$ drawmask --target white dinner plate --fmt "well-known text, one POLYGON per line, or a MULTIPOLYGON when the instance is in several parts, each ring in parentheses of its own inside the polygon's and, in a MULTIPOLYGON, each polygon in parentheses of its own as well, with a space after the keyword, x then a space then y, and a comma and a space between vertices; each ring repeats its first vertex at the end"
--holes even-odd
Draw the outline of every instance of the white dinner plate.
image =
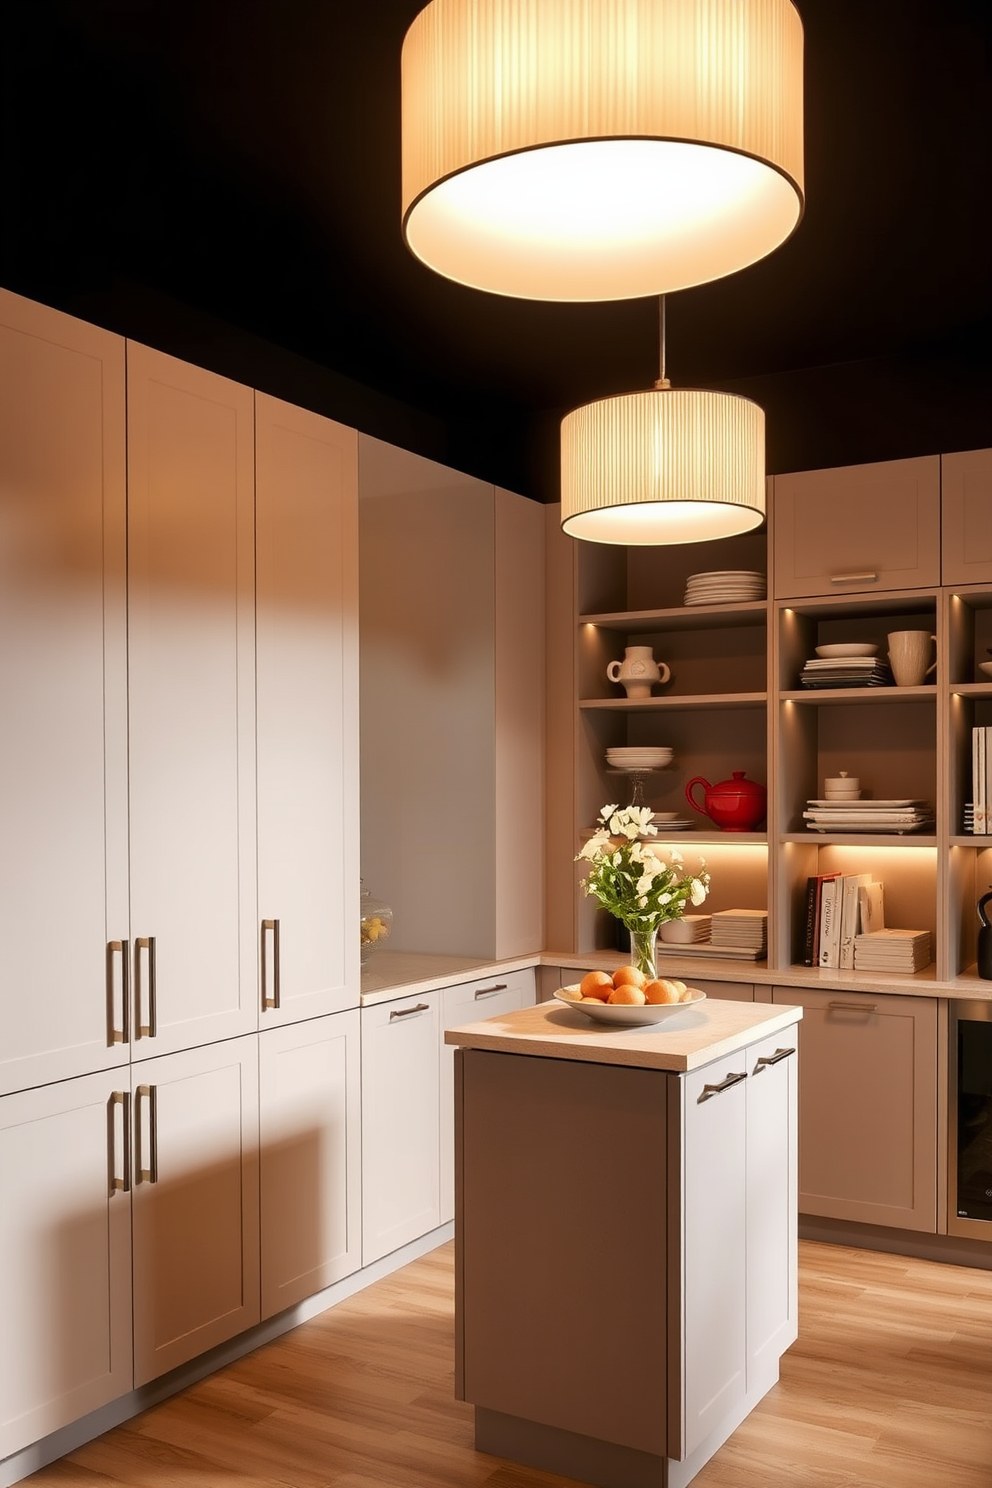
POLYGON ((880 648, 877 644, 863 643, 835 643, 815 647, 816 655, 822 659, 839 658, 863 658, 876 656, 880 648))
POLYGON ((897 810, 905 810, 928 804, 921 799, 878 800, 862 797, 857 799, 843 800, 810 799, 807 806, 820 810, 835 810, 845 814, 862 811, 897 810))
POLYGON ((688 1001, 670 1004, 650 1005, 608 1004, 596 1001, 578 1002, 562 996, 561 992, 579 990, 577 985, 560 989, 553 994, 561 1005, 584 1014, 595 1022, 622 1027, 640 1027, 658 1024, 676 1014, 697 1004, 706 999, 706 994, 699 989, 690 988, 691 997, 688 1001))

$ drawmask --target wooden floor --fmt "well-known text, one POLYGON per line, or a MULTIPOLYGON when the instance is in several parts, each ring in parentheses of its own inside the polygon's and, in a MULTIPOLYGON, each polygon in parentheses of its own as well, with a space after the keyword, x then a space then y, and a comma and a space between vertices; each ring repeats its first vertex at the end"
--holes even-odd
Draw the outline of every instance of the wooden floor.
MULTIPOLYGON (((515 1466, 473 1451, 471 1409, 452 1400, 452 1246, 448 1245, 30 1478, 33 1488, 127 1484, 131 1488, 428 1488, 563 1488, 572 1481, 515 1466)), ((819 1244, 801 1243, 801 1337, 784 1359, 780 1383, 693 1482, 702 1488, 992 1488, 992 1273, 819 1244)))

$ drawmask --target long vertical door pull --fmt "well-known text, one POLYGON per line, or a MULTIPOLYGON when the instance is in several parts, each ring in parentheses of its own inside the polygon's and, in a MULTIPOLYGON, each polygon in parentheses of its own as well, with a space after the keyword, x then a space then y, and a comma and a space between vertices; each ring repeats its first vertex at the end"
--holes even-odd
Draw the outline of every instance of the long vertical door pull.
POLYGON ((107 943, 106 960, 107 1040, 108 1047, 130 1043, 130 1009, 129 942, 125 940, 112 940, 107 943), (121 1028, 117 1028, 115 1020, 115 990, 114 961, 117 954, 121 956, 121 1028))
POLYGON ((134 1114, 135 1148, 135 1180, 137 1184, 145 1183, 154 1184, 158 1182, 157 1085, 139 1085, 135 1093, 134 1114), (148 1167, 143 1167, 142 1114, 142 1100, 147 1098, 149 1110, 148 1131, 148 1167))
POLYGON ((281 1000, 280 991, 280 919, 263 919, 261 923, 261 989, 262 1011, 280 1009, 281 1000), (271 961, 272 965, 271 984, 271 996, 269 991, 270 981, 268 973, 267 944, 267 936, 271 931, 271 961))
POLYGON ((131 1187, 131 1135, 130 1130, 131 1108, 131 1097, 129 1092, 113 1091, 108 1101, 107 1113, 108 1139, 109 1191, 111 1198, 117 1192, 129 1192, 131 1187), (117 1168, 116 1111, 119 1106, 122 1110, 122 1174, 118 1177, 117 1168))
POLYGON ((156 942, 154 937, 136 937, 134 955, 135 1017, 137 1028, 137 1038, 150 1037, 154 1038, 157 1034, 157 989, 156 966, 156 942), (146 953, 148 966, 148 1021, 143 1023, 142 951, 146 953))

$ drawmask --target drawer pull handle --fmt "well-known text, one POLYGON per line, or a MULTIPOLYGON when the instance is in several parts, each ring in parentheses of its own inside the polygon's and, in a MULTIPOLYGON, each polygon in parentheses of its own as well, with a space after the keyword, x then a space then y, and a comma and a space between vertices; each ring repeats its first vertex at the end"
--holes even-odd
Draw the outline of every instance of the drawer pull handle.
POLYGON ((873 582, 877 582, 878 578, 878 573, 867 571, 865 572, 855 572, 832 575, 829 581, 834 584, 847 583, 860 581, 873 582))
POLYGON ((418 1014, 429 1010, 429 1004, 417 1003, 419 1004, 400 1010, 390 1010, 390 1021, 407 1017, 414 1014, 418 1014))
POLYGON ((791 1048, 778 1048, 773 1055, 759 1057, 756 1063, 754 1074, 762 1072, 765 1068, 776 1064, 795 1053, 795 1047, 791 1048))
POLYGON ((139 1085, 136 1091, 134 1107, 135 1113, 135 1166, 137 1183, 157 1184, 158 1177, 157 1085, 139 1085), (149 1160, 147 1168, 143 1167, 142 1144, 141 1101, 143 1097, 147 1097, 149 1102, 149 1160))
POLYGON ((497 984, 487 988, 477 990, 474 995, 476 1001, 501 992, 507 989, 507 984, 497 984))
POLYGON ((157 1036, 157 984, 156 961, 156 939, 152 937, 136 937, 134 955, 135 1011, 138 1038, 157 1036), (148 959, 148 1024, 142 1024, 142 990, 141 967, 142 951, 146 951, 148 959))
POLYGON ((118 1044, 126 1044, 130 1042, 130 971, 129 961, 130 949, 128 940, 113 940, 108 942, 106 956, 107 1026, 108 1047, 118 1044), (114 955, 121 954, 121 1029, 115 1027, 114 1008, 114 955))
POLYGON ((866 1014, 874 1014, 877 1010, 877 1004, 872 1004, 835 1001, 831 1001, 827 1003, 827 1011, 852 1012, 862 1012, 866 1014))
POLYGON ((261 923, 261 993, 263 1010, 278 1010, 281 1005, 280 972, 280 919, 263 919, 261 923), (266 936, 269 931, 272 936, 272 992, 270 997, 268 989, 266 946, 266 936))
POLYGON ((111 1198, 118 1191, 129 1192, 131 1187, 131 1142, 130 1127, 131 1097, 129 1092, 113 1091, 108 1102, 108 1146, 110 1179, 109 1190, 111 1198), (122 1107, 123 1156, 122 1176, 118 1178, 116 1160, 116 1122, 115 1117, 117 1105, 122 1107))
POLYGON ((723 1081, 717 1084, 705 1084, 702 1092, 697 1099, 697 1103, 702 1103, 726 1091, 747 1078, 746 1071, 730 1073, 723 1081))

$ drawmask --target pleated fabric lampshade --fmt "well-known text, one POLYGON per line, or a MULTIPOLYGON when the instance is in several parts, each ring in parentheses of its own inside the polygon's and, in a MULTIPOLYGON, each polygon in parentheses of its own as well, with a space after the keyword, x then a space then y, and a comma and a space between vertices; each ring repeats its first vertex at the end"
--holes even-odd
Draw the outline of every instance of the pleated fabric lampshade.
POLYGON ((667 544, 707 540, 744 533, 760 524, 765 512, 764 411, 751 400, 718 392, 693 389, 658 388, 598 400, 572 411, 561 426, 561 527, 570 536, 607 544, 667 544))
POLYGON ((803 207, 802 24, 791 0, 432 0, 411 24, 402 53, 403 231, 410 249, 434 270, 461 283, 508 296, 561 301, 592 301, 653 295, 721 278, 756 261, 782 243, 796 227, 803 207))

